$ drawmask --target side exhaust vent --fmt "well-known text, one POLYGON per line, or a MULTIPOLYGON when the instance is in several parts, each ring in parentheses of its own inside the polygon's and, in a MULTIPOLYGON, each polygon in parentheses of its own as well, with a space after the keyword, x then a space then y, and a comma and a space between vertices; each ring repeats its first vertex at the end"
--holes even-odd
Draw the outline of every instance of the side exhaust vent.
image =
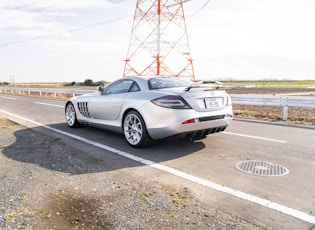
POLYGON ((88 109, 88 102, 78 102, 77 105, 79 112, 85 117, 90 118, 90 115, 88 109))

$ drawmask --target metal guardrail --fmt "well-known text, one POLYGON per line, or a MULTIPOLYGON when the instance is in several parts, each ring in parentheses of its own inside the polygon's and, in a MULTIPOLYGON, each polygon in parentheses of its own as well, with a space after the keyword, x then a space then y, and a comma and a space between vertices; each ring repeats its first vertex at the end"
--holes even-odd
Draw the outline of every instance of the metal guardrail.
POLYGON ((30 97, 31 93, 38 93, 39 96, 41 96, 45 93, 51 93, 55 96, 53 97, 57 97, 58 93, 60 95, 64 94, 73 96, 80 95, 94 92, 97 90, 81 90, 63 89, 44 88, 22 88, 4 87, 0 87, 0 92, 15 94, 22 94, 22 92, 26 92, 30 97))
POLYGON ((273 106, 294 107, 292 106, 299 107, 315 108, 315 96, 297 96, 275 95, 271 95, 249 94, 229 94, 232 98, 232 102, 235 104, 261 105, 273 106))
POLYGON ((231 96, 233 104, 257 105, 274 106, 282 106, 283 108, 283 119, 284 121, 288 119, 288 107, 296 107, 315 108, 315 96, 297 96, 275 95, 271 95, 249 94, 231 94, 231 96))
MULTIPOLYGON (((283 120, 287 120, 288 114, 288 107, 296 107, 315 108, 315 96, 297 96, 275 95, 253 94, 230 94, 233 104, 257 105, 274 106, 283 106, 283 120)), ((15 94, 21 94, 23 92, 30 96, 32 92, 33 93, 38 93, 39 96, 41 96, 45 93, 52 93, 55 98, 58 94, 61 95, 65 94, 75 96, 89 93, 96 92, 96 90, 81 90, 63 89, 41 88, 22 88, 4 87, 0 87, 0 92, 15 94)))

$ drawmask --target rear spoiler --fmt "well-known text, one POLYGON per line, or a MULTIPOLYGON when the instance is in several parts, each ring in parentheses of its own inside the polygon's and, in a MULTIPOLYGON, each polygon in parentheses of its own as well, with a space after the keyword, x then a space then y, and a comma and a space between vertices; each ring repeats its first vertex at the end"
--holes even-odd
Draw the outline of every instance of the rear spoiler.
POLYGON ((190 91, 190 89, 195 88, 201 88, 218 89, 222 87, 220 86, 224 85, 220 82, 218 81, 199 81, 189 86, 184 90, 186 91, 190 91))

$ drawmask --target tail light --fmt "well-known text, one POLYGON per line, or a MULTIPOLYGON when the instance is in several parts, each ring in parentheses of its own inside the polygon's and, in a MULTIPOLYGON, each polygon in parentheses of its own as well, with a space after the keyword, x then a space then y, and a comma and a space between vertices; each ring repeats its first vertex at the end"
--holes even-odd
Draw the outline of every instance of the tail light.
POLYGON ((191 108, 187 103, 187 102, 183 100, 180 96, 172 95, 167 95, 169 96, 165 96, 158 98, 157 98, 151 101, 155 105, 167 108, 178 109, 191 109, 191 108))

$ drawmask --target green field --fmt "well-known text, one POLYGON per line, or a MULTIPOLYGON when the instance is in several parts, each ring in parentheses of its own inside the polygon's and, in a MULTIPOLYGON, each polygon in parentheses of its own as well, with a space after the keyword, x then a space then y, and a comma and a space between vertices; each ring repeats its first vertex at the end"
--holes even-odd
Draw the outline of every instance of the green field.
POLYGON ((271 80, 243 81, 234 81, 230 80, 232 81, 221 81, 225 87, 231 86, 232 87, 247 87, 266 88, 315 88, 315 80, 278 80, 280 81, 275 80, 271 80))
MULTIPOLYGON (((257 80, 253 81, 249 80, 240 80, 242 81, 234 80, 222 80, 221 83, 222 81, 224 87, 233 87, 256 88, 309 88, 315 88, 315 80, 257 80)), ((17 82, 16 84, 15 82, 15 87, 28 87, 49 88, 62 87, 70 83, 62 82, 50 82, 52 83, 46 82, 17 82)), ((8 82, 0 82, 0 86, 8 86, 8 82)))

